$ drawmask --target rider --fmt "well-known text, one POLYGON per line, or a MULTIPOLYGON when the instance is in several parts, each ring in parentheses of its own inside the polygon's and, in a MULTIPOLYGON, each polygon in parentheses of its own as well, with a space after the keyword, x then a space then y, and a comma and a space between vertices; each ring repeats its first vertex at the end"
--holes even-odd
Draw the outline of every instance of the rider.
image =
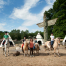
POLYGON ((23 46, 25 43, 24 42, 26 41, 26 37, 25 36, 22 42, 23 42, 23 46))
POLYGON ((51 39, 51 48, 53 48, 54 40, 54 36, 52 32, 50 37, 51 39))
POLYGON ((6 40, 9 39, 9 35, 8 37, 7 32, 5 32, 5 35, 3 37, 3 46, 5 42, 6 41, 7 44, 7 41, 6 40))
POLYGON ((23 52, 23 47, 25 40, 26 42, 26 38, 25 36, 22 42, 23 43, 22 46, 22 50, 23 52))
POLYGON ((33 49, 35 49, 35 43, 37 43, 37 39, 35 38, 34 42, 34 46, 33 49))

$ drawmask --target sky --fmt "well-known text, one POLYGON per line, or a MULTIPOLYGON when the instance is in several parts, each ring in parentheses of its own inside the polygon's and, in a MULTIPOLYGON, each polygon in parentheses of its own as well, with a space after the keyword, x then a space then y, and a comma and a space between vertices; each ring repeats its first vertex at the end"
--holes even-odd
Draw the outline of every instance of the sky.
POLYGON ((39 28, 36 24, 42 22, 43 22, 43 16, 44 12, 50 10, 48 9, 52 8, 53 4, 55 1, 56 0, 0 0, 0 31, 9 31, 9 32, 14 29, 18 30, 19 28, 20 31, 25 30, 23 31, 28 30, 30 31, 28 32, 42 31, 43 33, 43 28, 39 28))

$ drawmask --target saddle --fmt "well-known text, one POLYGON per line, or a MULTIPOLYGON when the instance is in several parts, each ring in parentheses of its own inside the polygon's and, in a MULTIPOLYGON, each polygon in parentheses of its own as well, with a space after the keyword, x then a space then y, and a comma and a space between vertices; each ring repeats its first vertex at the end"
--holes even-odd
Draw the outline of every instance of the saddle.
POLYGON ((3 40, 2 43, 3 47, 5 43, 7 46, 7 42, 9 42, 9 40, 7 41, 8 40, 3 40))

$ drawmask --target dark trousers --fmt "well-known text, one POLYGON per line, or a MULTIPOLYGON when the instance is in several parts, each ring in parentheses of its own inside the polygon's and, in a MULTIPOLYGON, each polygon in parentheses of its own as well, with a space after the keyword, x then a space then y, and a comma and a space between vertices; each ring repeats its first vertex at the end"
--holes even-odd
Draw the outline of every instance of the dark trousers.
POLYGON ((4 39, 3 44, 4 46, 5 41, 4 39))
POLYGON ((30 48, 30 55, 33 55, 33 48, 30 48))
POLYGON ((51 41, 51 48, 53 48, 54 41, 51 41))
POLYGON ((22 48, 22 52, 24 53, 23 46, 22 48))

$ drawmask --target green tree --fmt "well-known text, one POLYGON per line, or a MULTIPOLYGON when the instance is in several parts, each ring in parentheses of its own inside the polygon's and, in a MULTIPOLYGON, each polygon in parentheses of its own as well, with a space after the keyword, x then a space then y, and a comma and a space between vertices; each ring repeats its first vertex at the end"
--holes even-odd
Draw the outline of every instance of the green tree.
POLYGON ((44 13, 46 14, 48 20, 56 18, 58 18, 56 24, 52 26, 49 26, 48 29, 48 33, 49 35, 52 31, 53 33, 55 36, 55 37, 59 37, 64 38, 64 37, 66 34, 66 0, 57 0, 54 2, 53 9, 50 9, 44 13))
POLYGON ((0 39, 2 39, 5 33, 2 31, 0 31, 0 39))
POLYGON ((56 37, 59 37, 64 38, 64 37, 66 34, 66 0, 56 0, 56 1, 53 6, 53 9, 54 13, 53 18, 58 18, 57 22, 56 23, 53 27, 53 29, 54 27, 53 32, 56 37))
POLYGON ((12 39, 15 39, 20 40, 21 39, 21 35, 20 30, 15 30, 17 29, 13 30, 9 33, 11 35, 12 39))
POLYGON ((25 35, 23 29, 21 32, 21 39, 23 39, 25 35))

